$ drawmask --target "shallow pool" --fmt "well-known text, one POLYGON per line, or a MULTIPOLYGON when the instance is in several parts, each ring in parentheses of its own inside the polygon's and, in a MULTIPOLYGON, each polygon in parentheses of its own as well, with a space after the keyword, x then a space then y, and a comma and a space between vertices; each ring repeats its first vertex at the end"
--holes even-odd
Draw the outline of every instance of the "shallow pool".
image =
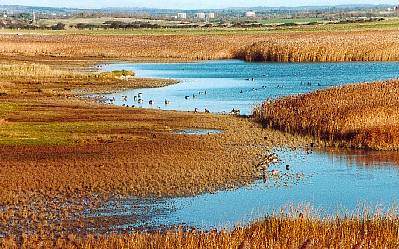
POLYGON ((219 134, 223 133, 223 130, 215 129, 182 129, 184 130, 179 130, 175 131, 176 134, 183 135, 196 135, 201 136, 206 135, 219 134))

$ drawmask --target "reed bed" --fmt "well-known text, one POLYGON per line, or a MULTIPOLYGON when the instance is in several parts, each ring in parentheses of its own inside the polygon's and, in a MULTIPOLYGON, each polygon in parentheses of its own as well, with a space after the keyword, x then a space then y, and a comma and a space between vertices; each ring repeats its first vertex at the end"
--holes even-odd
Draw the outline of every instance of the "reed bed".
POLYGON ((39 247, 44 248, 152 248, 172 249, 181 248, 191 249, 220 248, 238 248, 242 249, 257 248, 338 248, 342 249, 361 248, 397 248, 399 244, 399 221, 396 216, 382 215, 383 216, 322 219, 277 216, 269 217, 264 220, 243 228, 239 227, 230 232, 226 231, 219 231, 201 232, 194 229, 187 231, 182 229, 161 233, 136 233, 117 235, 95 236, 84 237, 72 234, 61 237, 23 235, 21 239, 11 238, 0 239, 0 248, 35 248, 39 247))
POLYGON ((329 144, 335 144, 341 146, 379 150, 399 150, 399 81, 395 80, 390 81, 371 83, 356 84, 322 90, 307 94, 296 96, 283 97, 274 101, 268 101, 264 103, 254 111, 255 118, 265 126, 275 128, 292 133, 306 134, 325 141, 329 144))
POLYGON ((359 61, 395 61, 399 59, 399 30, 385 30, 383 31, 320 32, 252 33, 242 33, 211 35, 204 34, 198 35, 186 33, 171 35, 150 34, 146 35, 94 35, 72 34, 50 35, 30 34, 18 36, 9 34, 0 36, 0 53, 2 58, 16 58, 21 57, 28 58, 57 60, 64 59, 109 59, 145 61, 183 61, 229 59, 240 59, 251 61, 298 62, 359 61))
POLYGON ((292 62, 338 62, 361 61, 395 61, 399 60, 399 33, 396 31, 369 31, 365 32, 354 32, 310 33, 285 37, 279 34, 274 38, 268 38, 263 41, 254 43, 238 51, 235 57, 248 61, 292 62))
POLYGON ((17 56, 41 58, 43 57, 55 60, 64 58, 85 59, 110 59, 159 60, 203 60, 232 58, 233 54, 232 51, 261 39, 262 36, 249 35, 244 38, 240 35, 222 35, 218 36, 208 35, 24 35, 20 36, 10 35, 2 35, 0 38, 0 54, 4 57, 19 57, 17 56))

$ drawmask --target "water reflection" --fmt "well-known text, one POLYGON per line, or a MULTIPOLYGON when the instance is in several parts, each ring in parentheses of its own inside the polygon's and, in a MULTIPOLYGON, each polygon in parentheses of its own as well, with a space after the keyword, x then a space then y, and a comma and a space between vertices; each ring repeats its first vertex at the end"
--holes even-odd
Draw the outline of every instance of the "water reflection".
POLYGON ((399 168, 399 151, 381 151, 359 150, 354 150, 338 148, 326 148, 321 151, 328 154, 332 157, 337 158, 341 160, 346 160, 348 165, 353 165, 358 167, 375 168, 395 167, 399 168))

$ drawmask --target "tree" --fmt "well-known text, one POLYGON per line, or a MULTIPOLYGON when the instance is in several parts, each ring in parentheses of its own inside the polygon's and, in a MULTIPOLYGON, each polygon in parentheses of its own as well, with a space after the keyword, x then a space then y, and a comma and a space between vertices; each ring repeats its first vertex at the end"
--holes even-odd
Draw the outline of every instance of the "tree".
POLYGON ((51 29, 54 30, 64 30, 66 25, 63 23, 60 22, 55 25, 51 26, 51 29))

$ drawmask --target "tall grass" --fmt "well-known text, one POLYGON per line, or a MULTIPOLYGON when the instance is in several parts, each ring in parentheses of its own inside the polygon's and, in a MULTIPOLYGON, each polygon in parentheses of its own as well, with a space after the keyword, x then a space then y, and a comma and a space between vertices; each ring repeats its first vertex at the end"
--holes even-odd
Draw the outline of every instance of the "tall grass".
POLYGON ((12 57, 49 58, 53 60, 66 59, 98 59, 169 60, 175 61, 223 59, 243 59, 249 61, 302 62, 347 61, 393 61, 399 59, 399 30, 386 30, 384 31, 323 32, 257 33, 245 32, 231 34, 227 33, 215 35, 204 34, 198 35, 187 33, 172 35, 153 34, 129 35, 95 35, 73 34, 45 35, 33 34, 20 36, 10 35, 4 35, 0 37, 0 52, 3 57, 12 57))
POLYGON ((20 245, 24 248, 37 248, 38 246, 46 248, 151 248, 173 249, 178 248, 194 249, 217 248, 285 248, 383 248, 399 248, 399 219, 395 216, 384 215, 382 216, 366 217, 362 218, 356 217, 328 219, 324 220, 308 218, 272 217, 244 228, 236 228, 233 232, 221 231, 200 232, 194 229, 187 231, 180 229, 163 233, 137 233, 117 235, 95 236, 82 237, 73 234, 59 238, 44 236, 23 236, 20 242, 14 238, 0 239, 0 246, 4 248, 16 248, 20 245))
POLYGON ((311 135, 319 139, 323 139, 333 143, 350 147, 383 150, 399 150, 399 81, 395 80, 390 81, 372 83, 356 84, 322 90, 307 94, 296 96, 283 97, 275 101, 268 101, 264 103, 254 111, 255 118, 265 126, 279 129, 287 132, 311 135))
POLYGON ((395 61, 399 60, 399 33, 395 31, 384 32, 378 31, 370 31, 366 32, 351 32, 315 33, 287 36, 286 37, 279 35, 274 38, 268 38, 263 41, 254 43, 238 51, 235 57, 249 61, 293 62, 336 62, 359 61, 395 61))
POLYGON ((45 57, 53 60, 60 59, 80 58, 91 59, 124 59, 147 60, 190 60, 219 59, 232 58, 233 54, 232 51, 261 39, 261 36, 248 35, 246 39, 242 39, 242 35, 222 35, 218 36, 206 35, 191 35, 186 35, 28 35, 22 36, 6 35, 0 36, 0 52, 3 56, 12 57, 17 57, 19 56, 41 58, 45 57))

